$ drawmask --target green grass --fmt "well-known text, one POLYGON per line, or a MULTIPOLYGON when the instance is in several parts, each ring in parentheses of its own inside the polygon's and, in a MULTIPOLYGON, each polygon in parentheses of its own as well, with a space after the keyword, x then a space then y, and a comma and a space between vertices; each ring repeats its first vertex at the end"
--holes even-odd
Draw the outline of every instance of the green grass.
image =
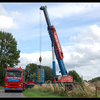
POLYGON ((38 91, 33 89, 28 89, 24 91, 23 94, 27 97, 62 97, 60 95, 51 93, 49 92, 38 91))
POLYGON ((2 86, 0 86, 0 90, 3 90, 5 88, 2 86))

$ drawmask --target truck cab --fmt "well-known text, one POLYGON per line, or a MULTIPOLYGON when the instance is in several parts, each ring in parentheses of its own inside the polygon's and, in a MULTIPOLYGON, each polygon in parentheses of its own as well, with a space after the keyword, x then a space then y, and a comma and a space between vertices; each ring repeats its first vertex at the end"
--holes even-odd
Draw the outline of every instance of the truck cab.
POLYGON ((22 83, 24 83, 23 74, 23 70, 20 66, 19 68, 13 67, 8 67, 7 69, 6 67, 5 76, 5 83, 4 88, 5 92, 9 90, 18 90, 23 91, 24 84, 22 83))

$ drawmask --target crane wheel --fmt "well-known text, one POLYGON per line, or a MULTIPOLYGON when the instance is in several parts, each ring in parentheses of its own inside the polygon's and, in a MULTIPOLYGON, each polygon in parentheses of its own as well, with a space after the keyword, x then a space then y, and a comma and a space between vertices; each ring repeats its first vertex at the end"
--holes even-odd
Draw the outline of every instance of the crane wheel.
POLYGON ((68 91, 66 90, 71 91, 73 89, 73 85, 65 85, 65 91, 68 91))

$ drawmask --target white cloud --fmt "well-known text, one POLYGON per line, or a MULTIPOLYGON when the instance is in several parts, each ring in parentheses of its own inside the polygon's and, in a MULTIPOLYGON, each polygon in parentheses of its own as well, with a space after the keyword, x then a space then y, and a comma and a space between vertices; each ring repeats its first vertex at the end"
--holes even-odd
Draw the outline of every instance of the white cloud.
POLYGON ((1 6, 3 5, 0 5, 0 15, 3 15, 8 16, 8 12, 1 6))
POLYGON ((52 7, 48 7, 48 11, 50 15, 50 18, 58 18, 56 17, 61 18, 69 17, 74 15, 74 16, 78 14, 81 15, 82 13, 86 13, 88 14, 86 15, 91 16, 92 13, 87 13, 89 12, 97 11, 98 9, 99 7, 100 9, 100 3, 82 3, 84 4, 80 3, 67 3, 63 4, 60 4, 55 6, 54 4, 52 7))
POLYGON ((12 17, 15 17, 20 15, 22 14, 17 11, 14 12, 13 10, 11 13, 9 13, 4 9, 2 5, 0 5, 0 30, 4 31, 7 30, 14 29, 18 29, 18 24, 15 22, 14 21, 12 17))
POLYGON ((100 27, 99 27, 96 25, 91 25, 90 27, 95 35, 100 38, 100 27))
POLYGON ((81 33, 77 35, 79 36, 74 36, 70 37, 70 40, 79 41, 86 43, 89 43, 100 42, 100 27, 99 27, 96 25, 90 25, 90 28, 86 30, 85 30, 81 33))
POLYGON ((18 29, 18 27, 17 23, 14 23, 12 18, 11 17, 1 16, 0 17, 0 30, 4 30, 13 29, 18 29))
MULTIPOLYGON (((28 53, 20 53, 20 58, 19 59, 20 61, 19 66, 22 66, 22 68, 25 68, 27 64, 32 63, 40 64, 39 60, 40 54, 39 52, 35 52, 37 53, 26 54, 28 53)), ((51 68, 52 64, 52 56, 51 51, 46 51, 41 53, 42 61, 41 64, 45 66, 50 66, 51 68)))
POLYGON ((14 12, 13 10, 10 14, 10 16, 15 17, 19 16, 20 15, 22 14, 17 11, 14 12))
POLYGON ((72 63, 69 63, 69 60, 68 62, 69 66, 75 68, 76 65, 77 69, 76 71, 81 74, 81 72, 86 79, 87 79, 87 76, 89 80, 90 79, 94 77, 95 75, 98 76, 99 76, 98 70, 99 71, 100 69, 99 64, 100 66, 100 27, 95 24, 96 25, 90 25, 90 28, 86 30, 85 30, 76 36, 74 36, 70 37, 70 40, 79 41, 79 43, 75 43, 73 47, 72 45, 69 49, 71 52, 70 57, 70 61, 72 61, 72 63), (81 56, 78 56, 79 54, 83 54, 83 56, 79 57, 81 56), (77 55, 77 56, 75 54, 74 56, 74 51, 77 55), (79 71, 78 69, 79 67, 79 71), (78 62, 75 62, 76 61, 78 62))

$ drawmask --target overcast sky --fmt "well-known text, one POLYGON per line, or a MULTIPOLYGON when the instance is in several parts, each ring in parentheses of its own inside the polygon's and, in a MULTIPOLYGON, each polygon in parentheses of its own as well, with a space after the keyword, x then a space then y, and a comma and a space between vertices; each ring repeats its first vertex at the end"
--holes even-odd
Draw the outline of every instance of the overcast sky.
MULTIPOLYGON (((21 51, 19 61, 20 59, 20 64, 19 62, 18 66, 22 66, 24 69, 27 64, 32 63, 40 64, 38 58, 39 60, 40 54, 40 10, 39 8, 46 5, 49 15, 51 22, 51 24, 55 26, 60 42, 64 55, 64 61, 67 71, 72 70, 76 70, 76 71, 81 77, 82 75, 84 80, 89 80, 95 77, 96 77, 100 76, 100 3, 34 3, 30 2, 32 3, 0 3, 0 30, 3 31, 10 32, 14 36, 18 43, 18 44, 17 48, 21 51)), ((43 11, 41 11, 41 34, 42 32, 41 39, 42 37, 41 45, 42 65, 48 66, 52 68, 52 62, 51 41, 47 30, 47 26, 43 11)), ((57 74, 59 74, 59 67, 56 60, 56 64, 57 74)))

